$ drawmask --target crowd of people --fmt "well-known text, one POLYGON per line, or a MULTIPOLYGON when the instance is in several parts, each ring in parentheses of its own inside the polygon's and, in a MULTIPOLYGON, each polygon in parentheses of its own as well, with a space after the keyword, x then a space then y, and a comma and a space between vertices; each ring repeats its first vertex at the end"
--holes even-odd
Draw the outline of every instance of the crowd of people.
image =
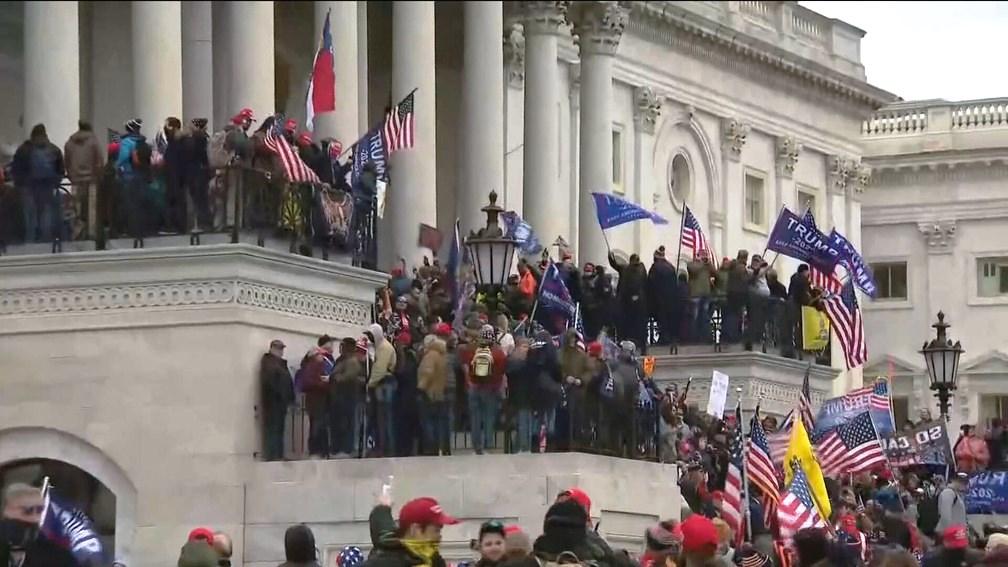
POLYGON ((144 135, 142 119, 128 120, 113 141, 103 145, 88 123, 81 121, 62 149, 50 141, 44 124, 37 124, 0 175, 0 191, 8 181, 13 190, 0 192, 1 240, 8 242, 45 242, 126 236, 141 241, 146 236, 222 231, 235 226, 292 235, 296 252, 309 253, 315 245, 347 251, 354 243, 353 236, 372 220, 376 175, 372 165, 350 181, 351 153, 344 156, 341 142, 328 138, 315 142, 309 132, 299 131, 296 121, 276 115, 267 117, 253 130, 256 118, 249 108, 240 110, 220 131, 209 130, 206 118, 194 118, 185 126, 178 117, 168 117, 151 139, 144 135), (279 130, 287 145, 316 176, 319 182, 292 181, 283 163, 283 157, 267 136, 271 129, 279 130))

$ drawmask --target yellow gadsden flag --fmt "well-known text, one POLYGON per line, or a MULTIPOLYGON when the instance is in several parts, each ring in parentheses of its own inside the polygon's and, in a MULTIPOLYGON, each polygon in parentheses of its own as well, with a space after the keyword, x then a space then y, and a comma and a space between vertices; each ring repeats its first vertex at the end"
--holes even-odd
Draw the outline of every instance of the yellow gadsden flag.
POLYGON ((825 519, 830 517, 831 509, 821 469, 815 455, 808 435, 801 420, 796 413, 793 422, 791 439, 784 459, 785 479, 785 485, 789 485, 793 477, 792 463, 798 463, 808 479, 813 499, 821 517, 825 519))

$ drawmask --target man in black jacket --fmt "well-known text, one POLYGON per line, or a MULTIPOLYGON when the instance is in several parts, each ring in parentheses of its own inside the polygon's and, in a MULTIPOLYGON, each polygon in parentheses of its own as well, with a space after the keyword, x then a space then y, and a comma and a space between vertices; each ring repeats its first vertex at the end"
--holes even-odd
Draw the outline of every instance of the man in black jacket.
POLYGON ((282 357, 286 345, 281 341, 276 339, 270 342, 270 351, 263 355, 261 362, 260 381, 264 434, 264 445, 263 456, 266 461, 280 460, 283 456, 283 443, 287 410, 294 400, 293 383, 286 360, 282 357))
POLYGON ((782 356, 795 359, 796 332, 799 328, 801 317, 801 307, 812 304, 809 267, 807 264, 801 264, 796 272, 790 279, 788 291, 788 298, 781 341, 782 356))
POLYGON ((648 314, 646 293, 647 289, 647 273, 637 254, 632 254, 627 264, 619 263, 614 254, 609 253, 609 264, 619 273, 619 280, 617 286, 617 297, 622 314, 619 332, 620 339, 634 341, 642 353, 647 353, 646 326, 648 314))
POLYGON ((40 490, 27 484, 13 483, 4 489, 2 503, 2 515, 0 515, 0 566, 27 567, 76 567, 76 563, 70 552, 39 535, 39 525, 45 504, 40 490))

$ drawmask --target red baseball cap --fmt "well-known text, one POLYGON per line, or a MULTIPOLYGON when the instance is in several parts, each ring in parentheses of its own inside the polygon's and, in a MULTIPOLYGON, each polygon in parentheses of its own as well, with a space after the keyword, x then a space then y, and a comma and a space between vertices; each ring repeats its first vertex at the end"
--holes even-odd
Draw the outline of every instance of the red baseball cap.
POLYGON ((285 122, 284 126, 284 130, 292 132, 297 130, 297 121, 289 117, 285 122))
POLYGON ((453 517, 446 514, 435 499, 428 497, 422 497, 410 501, 403 505, 399 513, 399 528, 403 530, 412 525, 434 525, 441 526, 458 524, 460 522, 453 517))
POLYGON ((683 543, 682 548, 683 552, 711 551, 716 549, 719 543, 719 539, 716 527, 710 519, 698 514, 692 514, 680 524, 683 537, 683 543))
POLYGON ((954 525, 945 529, 942 535, 942 541, 945 548, 950 549, 966 549, 969 545, 969 540, 966 526, 962 525, 954 525))
POLYGON ((312 136, 307 132, 302 132, 297 139, 297 144, 305 146, 310 146, 312 143, 312 136))
POLYGON ((188 536, 188 541, 195 541, 202 540, 207 542, 212 545, 214 540, 214 535, 213 531, 205 527, 197 527, 190 532, 188 536))
POLYGON ((434 334, 438 336, 445 337, 451 335, 451 326, 447 323, 442 322, 435 325, 434 330, 434 334))
POLYGON ((567 498, 576 502, 584 509, 586 513, 590 515, 592 502, 588 494, 582 490, 576 487, 572 487, 562 492, 558 496, 558 501, 562 498, 567 498))
POLYGON ((236 124, 240 124, 246 120, 255 121, 254 114, 251 108, 247 108, 240 109, 239 113, 232 118, 232 123, 236 124))

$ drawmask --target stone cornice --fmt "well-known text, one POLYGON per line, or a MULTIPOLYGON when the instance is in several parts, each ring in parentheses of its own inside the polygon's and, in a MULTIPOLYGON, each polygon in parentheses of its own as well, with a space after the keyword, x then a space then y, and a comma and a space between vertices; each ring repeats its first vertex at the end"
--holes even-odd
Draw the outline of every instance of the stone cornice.
POLYGON ((917 171, 923 169, 933 170, 941 168, 954 169, 961 167, 967 167, 980 166, 984 167, 1008 165, 1008 148, 991 148, 989 149, 965 151, 950 150, 898 155, 865 155, 864 161, 870 164, 877 173, 883 173, 907 171, 917 171))
POLYGON ((640 29, 644 26, 668 26, 688 33, 708 43, 728 49, 761 67, 782 71, 816 88, 837 94, 877 109, 898 99, 895 95, 852 77, 830 69, 820 64, 787 51, 767 42, 741 34, 677 6, 672 2, 639 2, 633 2, 630 29, 640 29))
POLYGON ((942 219, 951 219, 957 221, 1003 219, 1008 218, 1008 198, 961 201, 930 202, 881 206, 875 205, 863 205, 862 210, 862 226, 879 226, 905 224, 933 223, 939 220, 934 217, 939 213, 942 219))

